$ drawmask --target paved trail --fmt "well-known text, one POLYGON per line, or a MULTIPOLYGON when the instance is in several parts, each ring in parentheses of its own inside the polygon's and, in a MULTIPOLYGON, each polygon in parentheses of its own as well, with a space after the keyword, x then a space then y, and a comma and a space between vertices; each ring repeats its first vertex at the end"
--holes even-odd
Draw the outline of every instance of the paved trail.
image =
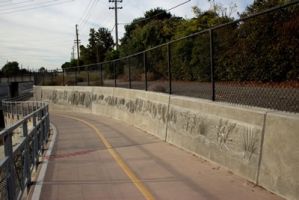
POLYGON ((50 157, 46 157, 48 164, 39 199, 51 200, 102 199, 112 200, 116 199, 123 200, 155 199, 184 200, 238 200, 242 199, 251 200, 275 200, 280 198, 252 184, 217 165, 201 159, 162 141, 142 131, 115 120, 89 114, 67 113, 51 113, 52 123, 57 127, 58 131, 53 151, 50 157))

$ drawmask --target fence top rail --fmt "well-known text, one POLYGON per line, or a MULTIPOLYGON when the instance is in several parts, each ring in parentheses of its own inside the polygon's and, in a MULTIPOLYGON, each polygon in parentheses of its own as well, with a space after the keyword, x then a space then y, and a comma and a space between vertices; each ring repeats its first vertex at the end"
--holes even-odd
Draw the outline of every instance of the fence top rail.
POLYGON ((85 65, 78 66, 66 68, 67 69, 63 69, 63 71, 67 70, 85 68, 83 67, 88 67, 96 65, 102 65, 104 64, 116 62, 134 57, 152 50, 177 42, 182 40, 205 33, 215 30, 234 24, 256 17, 269 13, 298 4, 299 0, 294 0, 287 3, 273 7, 257 13, 240 18, 231 22, 213 26, 208 28, 201 31, 196 32, 189 35, 178 38, 162 44, 149 48, 139 52, 134 53, 130 55, 122 57, 117 59, 96 63, 85 65))
MULTIPOLYGON (((48 102, 41 102, 43 103, 41 107, 29 114, 25 116, 21 119, 19 120, 9 127, 4 128, 1 132, 0 130, 0 138, 2 138, 9 134, 11 134, 13 130, 14 130, 20 126, 26 121, 28 121, 31 117, 35 116, 35 115, 43 110, 47 107, 48 107, 48 102)), ((19 103, 21 102, 16 102, 19 103)), ((46 112, 45 114, 47 114, 46 112)))

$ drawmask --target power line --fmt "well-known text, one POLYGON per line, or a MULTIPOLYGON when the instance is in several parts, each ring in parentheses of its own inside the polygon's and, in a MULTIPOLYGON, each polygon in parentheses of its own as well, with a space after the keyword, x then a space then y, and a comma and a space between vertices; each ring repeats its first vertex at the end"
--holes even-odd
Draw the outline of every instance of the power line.
POLYGON ((115 26, 115 24, 112 29, 109 31, 112 32, 114 30, 115 26))
POLYGON ((58 2, 58 0, 47 0, 49 1, 45 1, 37 3, 32 3, 25 5, 17 6, 13 7, 9 8, 11 7, 5 8, 0 8, 0 11, 7 11, 20 9, 25 8, 32 7, 30 6, 44 5, 49 3, 58 2))
MULTIPOLYGON (((148 20, 160 15, 164 13, 165 12, 159 12, 161 13, 157 13, 156 15, 149 17, 134 21, 134 23, 138 23, 139 22, 148 20)), ((165 11, 170 11, 183 5, 186 4, 192 0, 188 0, 186 1, 185 1, 168 9, 165 11)), ((131 23, 118 23, 121 25, 126 25, 131 23)))
POLYGON ((32 3, 32 0, 29 0, 25 1, 13 3, 11 2, 0 2, 0 7, 6 7, 9 6, 7 7, 11 6, 23 4, 28 3, 32 3))
POLYGON ((82 30, 84 29, 91 15, 93 10, 96 6, 99 0, 95 0, 95 2, 94 0, 90 8, 90 9, 85 18, 83 21, 84 22, 80 25, 83 27, 82 30))
POLYGON ((79 21, 79 25, 81 25, 86 17, 88 13, 90 10, 91 6, 95 0, 89 0, 89 1, 81 17, 79 21))
POLYGON ((65 4, 66 3, 72 2, 75 0, 66 0, 64 1, 63 1, 55 3, 45 5, 33 7, 21 9, 13 10, 12 11, 0 12, 0 14, 7 14, 16 13, 24 11, 33 10, 43 8, 49 7, 57 5, 65 4))
POLYGON ((0 5, 3 4, 7 3, 11 3, 11 0, 7 0, 5 1, 0 1, 0 5))

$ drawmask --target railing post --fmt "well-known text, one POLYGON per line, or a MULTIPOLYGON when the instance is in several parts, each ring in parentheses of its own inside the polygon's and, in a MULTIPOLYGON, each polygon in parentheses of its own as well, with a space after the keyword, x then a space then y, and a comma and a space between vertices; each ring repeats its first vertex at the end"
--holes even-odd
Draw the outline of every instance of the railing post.
POLYGON ((43 119, 44 114, 44 110, 42 108, 41 113, 41 121, 42 119, 41 123, 42 129, 42 133, 41 137, 42 136, 41 140, 41 144, 42 152, 44 152, 44 146, 46 134, 46 128, 45 119, 43 119))
POLYGON ((45 129, 45 141, 48 142, 49 132, 50 125, 49 118, 48 110, 48 106, 46 106, 44 107, 45 113, 44 111, 45 119, 45 126, 46 124, 45 129))
POLYGON ((171 66, 171 51, 170 47, 171 49, 170 43, 167 43, 167 54, 168 70, 169 86, 169 94, 172 94, 172 81, 171 66))
POLYGON ((29 103, 27 103, 27 111, 28 111, 27 115, 31 113, 32 111, 33 113, 33 109, 31 112, 30 109, 29 103))
POLYGON ((35 170, 37 170, 38 162, 39 161, 38 154, 38 129, 36 121, 36 117, 37 117, 35 113, 33 116, 33 130, 34 128, 33 137, 33 163, 35 166, 35 170))
POLYGON ((42 118, 42 114, 41 109, 38 113, 38 118, 39 122, 38 131, 39 129, 38 134, 38 151, 42 150, 43 144, 43 130, 44 132, 43 127, 42 118))
POLYGON ((25 114, 25 110, 22 102, 21 103, 21 114, 24 118, 25 114))
POLYGON ((28 178, 26 179, 28 180, 24 180, 25 185, 28 187, 31 183, 30 165, 30 160, 29 149, 29 145, 28 128, 28 122, 26 119, 23 123, 23 135, 25 139, 24 156, 24 173, 25 171, 24 177, 28 178))
POLYGON ((214 54, 213 37, 213 29, 211 29, 209 30, 210 40, 210 59, 211 81, 212 90, 211 99, 213 101, 215 101, 215 88, 214 71, 214 57, 213 59, 214 54))
POLYGON ((132 87, 132 83, 130 82, 132 82, 131 77, 131 66, 130 57, 128 57, 128 66, 129 80, 129 86, 130 90, 132 87))
POLYGON ((15 103, 16 113, 16 117, 18 121, 19 119, 19 114, 18 105, 19 104, 15 103))
POLYGON ((15 174, 14 165, 13 148, 12 144, 11 131, 4 136, 4 153, 7 158, 8 156, 8 171, 9 175, 8 180, 8 190, 9 200, 14 200, 16 196, 16 186, 15 182, 16 178, 15 174))
POLYGON ((148 88, 147 73, 147 62, 146 53, 144 50, 143 55, 143 59, 144 71, 145 85, 145 89, 147 92, 148 88))

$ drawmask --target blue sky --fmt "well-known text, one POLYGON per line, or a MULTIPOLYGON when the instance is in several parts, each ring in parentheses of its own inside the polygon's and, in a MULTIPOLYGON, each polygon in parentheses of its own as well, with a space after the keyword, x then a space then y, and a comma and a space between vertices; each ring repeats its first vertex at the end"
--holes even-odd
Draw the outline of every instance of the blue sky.
MULTIPOLYGON (((74 42, 75 36, 75 24, 79 24, 79 32, 81 43, 85 45, 87 41, 89 28, 105 27, 112 31, 114 24, 114 10, 109 10, 109 6, 114 6, 107 0, 0 0, 0 68, 8 61, 18 61, 24 68, 37 69, 43 66, 49 69, 53 69, 60 68, 62 63, 69 60, 74 42), (89 13, 87 9, 91 8, 89 13)), ((119 5, 123 7, 119 12, 119 23, 125 23, 130 22, 135 18, 142 16, 146 10, 157 7, 168 9, 185 1, 186 0, 138 0, 125 0, 119 5)), ((197 6, 203 10, 210 9, 210 3, 206 0, 191 0, 191 1, 175 9, 171 10, 172 13, 178 16, 189 18, 193 16, 191 6, 197 6)), ((241 12, 254 0, 217 0, 215 1, 227 7, 232 3, 236 3, 237 7, 237 11, 241 12)), ((124 26, 119 24, 119 37, 121 38, 124 32, 124 26)), ((112 32, 113 37, 115 32, 112 32)))

